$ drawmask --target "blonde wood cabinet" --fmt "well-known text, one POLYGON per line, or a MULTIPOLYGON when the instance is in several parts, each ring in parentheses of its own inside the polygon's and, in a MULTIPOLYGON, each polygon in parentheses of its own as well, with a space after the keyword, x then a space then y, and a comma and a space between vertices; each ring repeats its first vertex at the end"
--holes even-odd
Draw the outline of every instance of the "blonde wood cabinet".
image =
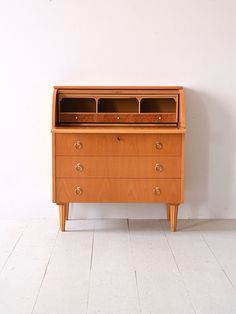
POLYGON ((69 203, 104 202, 114 203, 121 202, 165 203, 171 230, 176 232, 178 205, 184 201, 184 161, 185 139, 185 109, 183 87, 98 87, 58 86, 54 88, 52 118, 53 201, 59 205, 60 228, 65 232, 65 224, 68 217, 69 203))

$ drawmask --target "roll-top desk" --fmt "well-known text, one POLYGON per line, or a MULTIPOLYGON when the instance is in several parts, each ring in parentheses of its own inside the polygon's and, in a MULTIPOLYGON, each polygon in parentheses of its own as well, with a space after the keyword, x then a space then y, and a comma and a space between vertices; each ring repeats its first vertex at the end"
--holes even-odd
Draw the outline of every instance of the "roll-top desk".
POLYGON ((69 203, 103 202, 112 203, 120 202, 161 203, 166 203, 167 218, 170 222, 171 231, 176 231, 178 207, 184 198, 184 158, 185 136, 185 110, 183 88, 175 86, 171 87, 71 87, 54 87, 53 102, 52 125, 53 189, 53 201, 59 205, 60 228, 65 232, 65 223, 68 218, 69 208, 69 203))

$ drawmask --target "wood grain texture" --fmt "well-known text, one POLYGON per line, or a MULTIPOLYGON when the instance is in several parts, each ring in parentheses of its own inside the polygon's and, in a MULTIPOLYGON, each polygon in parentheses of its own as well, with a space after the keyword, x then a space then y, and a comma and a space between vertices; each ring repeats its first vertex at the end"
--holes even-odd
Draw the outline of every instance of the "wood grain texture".
POLYGON ((60 204, 59 207, 59 212, 60 226, 60 230, 64 232, 65 230, 66 213, 67 208, 65 204, 60 204))
POLYGON ((183 87, 181 86, 54 86, 54 88, 58 90, 59 93, 64 92, 72 92, 81 93, 85 92, 90 94, 95 91, 96 93, 100 92, 110 94, 120 94, 124 93, 129 94, 133 92, 135 94, 141 93, 160 94, 161 92, 165 93, 169 92, 167 93, 173 92, 174 94, 179 93, 179 91, 183 89, 183 87))
POLYGON ((183 87, 181 86, 129 86, 131 85, 127 86, 123 85, 124 86, 108 86, 110 85, 102 86, 88 86, 84 85, 86 86, 54 86, 54 89, 64 89, 68 90, 73 89, 81 90, 86 89, 92 90, 97 89, 117 90, 121 89, 124 90, 129 89, 134 90, 136 91, 140 89, 145 90, 151 89, 152 90, 161 90, 161 89, 165 90, 169 90, 173 89, 176 90, 183 89, 183 87))
POLYGON ((168 126, 163 125, 159 126, 147 125, 137 125, 139 124, 131 125, 104 125, 93 126, 89 125, 80 125, 78 128, 78 125, 69 125, 61 127, 57 127, 52 129, 52 133, 69 134, 183 134, 187 131, 182 128, 178 128, 174 125, 172 126, 168 125, 168 126))
POLYGON ((184 92, 185 91, 181 90, 179 92, 180 94, 179 95, 181 107, 179 111, 179 124, 180 128, 185 128, 186 126, 186 121, 185 104, 185 99, 184 92))
POLYGON ((52 107, 52 127, 53 129, 56 125, 57 107, 56 109, 57 96, 57 92, 58 92, 56 88, 55 87, 53 92, 52 107))
POLYGON ((69 156, 78 155, 82 156, 91 155, 97 156, 102 155, 109 156, 119 156, 123 155, 136 156, 146 156, 150 155, 159 156, 180 156, 181 152, 181 136, 175 134, 171 135, 167 134, 152 134, 148 135, 144 134, 121 134, 123 135, 115 134, 80 134, 79 136, 76 134, 56 134, 56 155, 65 155, 69 156), (78 140, 82 145, 81 149, 76 149, 75 144, 78 140), (155 148, 158 141, 163 147, 160 149, 155 148))
POLYGON ((178 204, 184 200, 184 167, 185 145, 185 108, 183 87, 179 86, 89 86, 59 86, 54 88, 52 125, 53 143, 53 201, 60 204, 60 212, 61 230, 65 229, 65 221, 68 217, 68 202, 164 202, 172 205, 167 205, 167 217, 170 221, 172 231, 176 231, 178 204), (57 107, 63 101, 60 115, 57 107), (93 104, 90 103, 93 98, 93 104))
MULTIPOLYGON (((181 148, 181 178, 185 179, 184 178, 185 168, 185 149, 186 135, 184 134, 181 135, 182 138, 181 143, 182 143, 181 148)), ((184 197, 184 180, 182 180, 181 183, 181 198, 183 201, 184 197)))
POLYGON ((175 232, 177 227, 177 223, 178 209, 178 205, 176 204, 172 204, 169 206, 170 214, 170 221, 171 231, 175 232))
MULTIPOLYGON (((55 138, 55 133, 52 132, 52 201, 55 202, 56 202, 56 184, 55 180, 56 176, 55 171, 55 151, 56 151, 55 147, 56 143, 55 138)), ((56 125, 57 109, 56 105, 57 97, 57 90, 55 87, 54 89, 52 103, 52 127, 53 129, 56 125)))
POLYGON ((87 98, 88 96, 97 99, 101 97, 114 97, 114 98, 118 96, 127 98, 128 97, 147 97, 162 97, 169 96, 174 97, 179 96, 179 90, 174 89, 172 90, 158 89, 160 90, 136 90, 136 91, 131 89, 127 90, 113 90, 93 89, 81 90, 75 89, 67 90, 63 89, 59 89, 57 92, 58 95, 66 95, 72 97, 75 95, 78 96, 85 97, 87 98))
POLYGON ((78 202, 99 202, 103 203, 110 202, 165 202, 169 203, 173 202, 177 203, 181 202, 181 179, 110 179, 106 178, 104 179, 82 178, 76 179, 66 178, 62 178, 56 180, 57 192, 57 203, 78 202), (160 195, 155 192, 155 188, 160 188, 160 195), (81 190, 81 195, 75 193, 78 188, 81 190))
POLYGON ((65 212, 65 220, 68 220, 69 216, 69 203, 66 203, 65 206, 66 207, 65 212))
POLYGON ((170 220, 170 204, 166 204, 166 210, 167 220, 170 220))
POLYGON ((73 113, 60 113, 59 118, 59 122, 62 123, 119 123, 159 123, 157 124, 166 123, 177 123, 177 117, 175 113, 153 113, 155 114, 139 113, 134 114, 128 113, 73 113))
POLYGON ((86 178, 90 177, 131 178, 181 178, 181 157, 142 157, 134 156, 130 157, 124 156, 96 156, 92 157, 88 156, 80 156, 76 157, 66 156, 56 156, 56 178, 71 177, 86 178))

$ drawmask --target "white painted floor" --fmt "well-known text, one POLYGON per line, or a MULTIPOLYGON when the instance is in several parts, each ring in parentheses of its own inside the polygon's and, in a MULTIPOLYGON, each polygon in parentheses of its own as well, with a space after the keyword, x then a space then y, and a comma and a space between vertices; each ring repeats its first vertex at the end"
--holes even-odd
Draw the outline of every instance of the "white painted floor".
POLYGON ((128 314, 171 313, 231 314, 236 313, 236 220, 179 220, 177 233, 171 233, 167 222, 163 220, 85 220, 81 221, 71 220, 67 223, 67 232, 59 233, 57 221, 0 221, 0 314, 90 314, 94 313, 109 314, 128 314))

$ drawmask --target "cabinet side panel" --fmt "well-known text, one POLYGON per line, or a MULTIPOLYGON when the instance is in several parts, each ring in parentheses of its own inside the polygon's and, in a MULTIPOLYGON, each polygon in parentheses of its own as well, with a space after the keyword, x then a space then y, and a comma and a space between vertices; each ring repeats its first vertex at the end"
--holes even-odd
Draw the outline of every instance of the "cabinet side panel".
MULTIPOLYGON (((55 134, 56 133, 52 132, 52 201, 55 202, 56 202, 56 182, 55 177, 56 179, 55 166, 55 151, 56 153, 55 144, 56 146, 55 134)), ((54 129, 56 125, 56 120, 57 110, 56 106, 57 94, 58 91, 57 88, 54 88, 52 100, 52 129, 54 129)))
POLYGON ((56 168, 55 161, 56 163, 56 159, 55 155, 56 157, 55 151, 56 153, 56 146, 55 148, 56 142, 56 138, 55 133, 52 133, 52 200, 54 204, 56 201, 56 168))
POLYGON ((181 183, 181 200, 183 203, 184 199, 184 181, 185 165, 185 136, 187 135, 183 134, 182 133, 181 154, 181 180, 182 178, 181 183))
POLYGON ((179 92, 179 126, 180 128, 184 128, 186 127, 185 114, 185 101, 184 92, 185 91, 181 90, 179 92))
POLYGON ((57 89, 54 89, 52 101, 52 128, 55 128, 56 124, 57 108, 56 104, 57 96, 57 89))

